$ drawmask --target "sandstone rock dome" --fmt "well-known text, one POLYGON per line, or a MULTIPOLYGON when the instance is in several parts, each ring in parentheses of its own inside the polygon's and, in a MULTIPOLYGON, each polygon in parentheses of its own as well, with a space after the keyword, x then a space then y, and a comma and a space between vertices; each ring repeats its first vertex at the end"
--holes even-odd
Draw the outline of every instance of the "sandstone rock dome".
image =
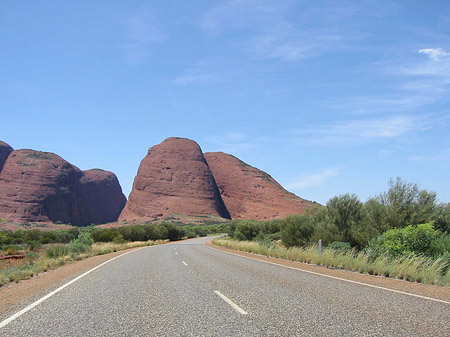
POLYGON ((197 143, 189 139, 172 137, 165 140, 161 143, 150 148, 147 154, 141 162, 127 203, 118 220, 147 219, 156 218, 175 213, 197 216, 206 215, 216 215, 226 218, 231 218, 221 197, 213 176, 197 143))

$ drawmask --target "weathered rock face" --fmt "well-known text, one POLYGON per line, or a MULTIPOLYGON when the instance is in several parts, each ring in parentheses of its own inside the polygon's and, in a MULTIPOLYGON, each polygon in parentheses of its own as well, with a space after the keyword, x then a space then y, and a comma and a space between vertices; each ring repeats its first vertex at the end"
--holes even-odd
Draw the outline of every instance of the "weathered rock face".
POLYGON ((57 155, 52 153, 29 150, 16 150, 10 154, 0 174, 0 217, 19 222, 58 221, 65 223, 80 224, 100 223, 117 219, 112 218, 111 213, 119 214, 124 204, 124 197, 119 186, 109 186, 118 182, 111 177, 109 173, 98 176, 90 172, 84 173, 57 155), (122 200, 122 204, 116 201, 109 206, 114 209, 104 214, 104 200, 122 200), (114 193, 113 197, 107 193, 114 193))
POLYGON ((60 221, 69 223, 80 214, 79 206, 72 189, 82 175, 81 171, 60 157, 54 154, 29 150, 16 150, 10 154, 0 174, 0 217, 16 221, 60 221))
POLYGON ((116 221, 120 214, 126 203, 126 198, 122 191, 117 178, 112 172, 105 171, 98 169, 83 171, 83 175, 79 182, 80 194, 79 198, 83 206, 83 211, 80 215, 80 223, 93 223, 98 224, 116 221))
POLYGON ((0 141, 0 173, 2 169, 7 158, 12 151, 13 153, 13 148, 6 143, 2 141, 0 141))
POLYGON ((142 161, 134 181, 133 188, 128 201, 118 220, 147 219, 156 218, 175 213, 198 216, 205 215, 218 215, 225 218, 231 217, 224 205, 212 174, 197 143, 191 140, 183 138, 168 138, 160 144, 150 148, 147 155, 142 161))
POLYGON ((214 176, 223 200, 230 214, 233 219, 245 219, 268 220, 285 217, 292 214, 304 213, 307 208, 311 207, 314 203, 303 199, 287 191, 268 174, 245 163, 231 155, 219 152, 205 153, 205 158, 214 176))

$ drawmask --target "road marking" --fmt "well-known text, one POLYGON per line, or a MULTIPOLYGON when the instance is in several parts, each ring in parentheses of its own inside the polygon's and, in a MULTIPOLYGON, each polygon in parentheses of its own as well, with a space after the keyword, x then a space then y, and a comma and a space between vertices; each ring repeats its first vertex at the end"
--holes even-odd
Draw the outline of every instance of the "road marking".
POLYGON ((149 247, 143 247, 138 249, 131 251, 125 253, 110 259, 91 269, 63 285, 33 303, 6 319, 0 323, 0 328, 4 327, 22 315, 35 307, 41 303, 54 295, 73 283, 77 281, 87 275, 93 271, 110 262, 120 257, 122 257, 128 254, 139 250, 145 248, 149 247))
POLYGON ((243 315, 247 315, 248 313, 240 307, 227 297, 220 292, 221 291, 215 290, 214 293, 216 294, 232 307, 234 309, 238 312, 243 315))
MULTIPOLYGON (((329 278, 343 281, 351 283, 388 291, 415 297, 433 301, 442 303, 450 305, 449 301, 442 300, 424 296, 410 293, 388 288, 383 287, 369 284, 361 282, 350 280, 334 276, 323 274, 316 272, 306 270, 272 262, 258 259, 238 254, 225 251, 204 245, 206 244, 204 242, 203 246, 214 250, 232 255, 257 261, 278 266, 287 268, 307 273, 329 278)), ((291 262, 298 262, 296 261, 284 260, 291 262)))
POLYGON ((184 261, 182 261, 183 264, 187 266, 188 264, 184 261))

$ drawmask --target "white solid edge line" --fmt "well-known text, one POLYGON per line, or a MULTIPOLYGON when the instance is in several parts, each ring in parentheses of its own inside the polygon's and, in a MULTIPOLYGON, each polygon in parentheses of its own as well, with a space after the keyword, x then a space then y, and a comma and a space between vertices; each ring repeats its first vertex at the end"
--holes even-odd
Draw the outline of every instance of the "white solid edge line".
MULTIPOLYGON (((450 305, 449 301, 442 300, 424 296, 410 293, 397 290, 369 284, 361 282, 346 279, 334 276, 323 274, 316 272, 305 270, 268 261, 261 260, 254 258, 238 254, 225 251, 211 247, 207 246, 204 243, 203 246, 217 251, 253 260, 270 264, 287 268, 307 273, 329 278, 343 281, 351 283, 388 291, 392 292, 411 296, 429 300, 446 304, 450 305)), ((295 261, 286 260, 286 261, 295 262, 295 261)))
POLYGON ((227 303, 235 310, 241 314, 243 315, 247 315, 248 313, 240 307, 227 297, 217 290, 215 290, 214 293, 216 294, 223 300, 227 303))
POLYGON ((189 265, 184 261, 181 262, 186 266, 189 265))
POLYGON ((132 251, 127 252, 115 257, 110 259, 91 269, 79 276, 66 283, 38 300, 21 310, 4 320, 0 324, 0 328, 4 327, 22 315, 35 307, 41 303, 54 295, 73 283, 77 281, 87 275, 93 271, 110 262, 120 257, 122 257, 128 254, 139 250, 145 248, 149 247, 143 247, 132 251))

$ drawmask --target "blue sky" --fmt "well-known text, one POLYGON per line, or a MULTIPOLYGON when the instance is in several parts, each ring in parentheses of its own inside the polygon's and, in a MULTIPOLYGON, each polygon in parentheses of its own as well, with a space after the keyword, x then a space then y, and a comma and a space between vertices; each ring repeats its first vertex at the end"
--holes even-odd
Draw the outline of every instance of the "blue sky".
POLYGON ((333 196, 345 193, 356 193, 363 201, 386 190, 390 178, 400 177, 437 193, 439 201, 450 202, 450 94, 450 3, 446 1, 262 1, 242 0, 220 1, 1 1, 0 7, 0 139, 17 149, 30 148, 55 153, 82 169, 101 168, 115 172, 128 196, 139 164, 148 148, 171 136, 187 137, 196 140, 204 151, 222 151, 233 154, 255 167, 265 170, 289 190, 304 198, 324 203, 333 196))

